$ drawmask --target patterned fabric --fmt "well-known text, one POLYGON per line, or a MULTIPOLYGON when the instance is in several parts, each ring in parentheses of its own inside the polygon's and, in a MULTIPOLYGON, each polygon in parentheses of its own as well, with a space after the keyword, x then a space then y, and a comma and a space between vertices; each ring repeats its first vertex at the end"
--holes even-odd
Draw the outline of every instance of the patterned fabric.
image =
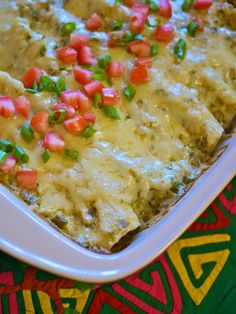
POLYGON ((236 176, 219 196, 201 216, 168 250, 142 271, 118 282, 98 287, 61 278, 29 266, 3 253, 0 253, 0 314, 23 314, 27 313, 48 314, 54 313, 63 314, 84 313, 93 314, 101 313, 106 314, 128 313, 181 314, 179 313, 193 314, 231 314, 236 313, 236 251, 235 247, 236 239, 236 176))

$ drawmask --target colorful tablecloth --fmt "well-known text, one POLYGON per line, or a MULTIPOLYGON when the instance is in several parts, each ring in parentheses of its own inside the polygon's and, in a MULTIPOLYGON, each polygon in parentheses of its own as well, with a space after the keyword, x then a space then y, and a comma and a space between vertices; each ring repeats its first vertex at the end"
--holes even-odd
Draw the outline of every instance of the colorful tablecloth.
POLYGON ((96 314, 100 313, 109 314, 126 313, 154 313, 158 314, 167 313, 178 314, 182 313, 191 314, 236 314, 236 176, 219 196, 200 217, 168 250, 142 271, 118 282, 98 287, 58 277, 27 265, 3 253, 0 253, 0 314, 36 313, 40 314, 63 313, 67 314, 82 313, 96 314))

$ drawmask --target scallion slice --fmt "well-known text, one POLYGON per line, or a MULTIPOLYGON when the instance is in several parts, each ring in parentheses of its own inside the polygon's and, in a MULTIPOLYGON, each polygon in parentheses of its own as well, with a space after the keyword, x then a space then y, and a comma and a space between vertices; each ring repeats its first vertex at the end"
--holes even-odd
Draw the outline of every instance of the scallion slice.
POLYGON ((111 55, 106 55, 98 59, 98 66, 103 69, 107 67, 107 66, 111 61, 111 55))
POLYGON ((7 157, 7 153, 4 151, 0 150, 0 164, 4 163, 4 161, 5 161, 7 157))
POLYGON ((123 26, 124 21, 121 19, 118 20, 114 23, 113 28, 114 31, 121 30, 123 26))
POLYGON ((62 26, 61 31, 62 35, 68 35, 75 31, 76 29, 76 23, 74 22, 70 22, 66 23, 62 26))
POLYGON ((95 93, 93 100, 93 105, 96 107, 102 103, 102 98, 100 93, 95 93))
POLYGON ((151 56, 154 56, 158 54, 159 48, 159 47, 157 43, 153 44, 151 46, 151 56))
POLYGON ((13 147, 13 155, 17 158, 18 162, 22 164, 23 163, 27 163, 29 159, 29 157, 26 153, 19 145, 15 144, 13 147))
POLYGON ((128 30, 126 31, 125 31, 122 37, 122 40, 125 42, 130 42, 134 39, 134 35, 128 30))
POLYGON ((83 129, 82 135, 83 137, 88 138, 92 137, 97 131, 97 129, 93 127, 92 123, 88 123, 88 124, 84 130, 83 129))
POLYGON ((107 117, 111 118, 109 119, 119 120, 121 118, 120 113, 116 107, 112 106, 104 106, 104 111, 107 117))
POLYGON ((92 78, 99 81, 106 81, 107 79, 107 75, 104 70, 98 67, 96 67, 92 69, 93 73, 92 74, 92 78))
POLYGON ((42 155, 41 154, 42 160, 45 162, 43 163, 47 163, 52 156, 51 152, 47 149, 46 149, 42 155))
POLYGON ((125 87, 124 92, 124 94, 129 101, 133 101, 132 100, 134 97, 136 93, 136 90, 134 86, 130 84, 129 84, 125 87))
POLYGON ((65 109, 58 109, 60 110, 52 111, 49 113, 49 117, 48 120, 49 124, 53 125, 61 123, 65 120, 67 112, 65 109))
POLYGON ((187 50, 187 45, 185 40, 183 39, 179 39, 174 49, 174 54, 175 52, 176 57, 182 60, 185 58, 187 50))
POLYGON ((188 11, 192 8, 193 2, 193 0, 184 0, 184 1, 181 8, 182 8, 183 11, 188 11))
POLYGON ((13 148, 13 144, 10 142, 6 140, 2 139, 0 139, 0 149, 5 152, 7 153, 12 152, 13 148))
POLYGON ((21 134, 25 141, 26 140, 28 142, 32 142, 32 141, 34 137, 34 131, 30 126, 28 123, 26 123, 22 126, 21 130, 21 134))
POLYGON ((40 91, 45 90, 43 91, 54 92, 56 91, 56 83, 48 76, 41 76, 40 80, 39 89, 40 91))
POLYGON ((76 150, 65 149, 65 154, 64 152, 66 159, 70 160, 74 160, 77 161, 79 157, 79 152, 76 150))
POLYGON ((56 92, 59 97, 61 93, 62 92, 66 90, 66 87, 65 80, 61 78, 58 78, 60 79, 56 82, 56 86, 55 91, 56 92))
POLYGON ((192 21, 190 22, 189 22, 187 26, 187 30, 190 36, 195 37, 196 35, 197 29, 198 31, 199 26, 196 22, 192 21))

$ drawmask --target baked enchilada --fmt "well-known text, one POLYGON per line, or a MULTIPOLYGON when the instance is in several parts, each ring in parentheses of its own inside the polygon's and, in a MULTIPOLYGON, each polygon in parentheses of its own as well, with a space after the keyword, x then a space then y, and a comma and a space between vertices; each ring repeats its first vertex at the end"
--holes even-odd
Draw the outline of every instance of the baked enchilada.
POLYGON ((236 10, 232 3, 211 0, 179 1, 87 0, 48 1, 38 0, 1 1, 0 6, 1 22, 0 33, 0 174, 1 182, 28 204, 35 212, 58 228, 65 234, 85 247, 108 251, 128 233, 141 227, 171 204, 176 197, 183 195, 188 184, 199 176, 234 117, 236 112, 236 10))

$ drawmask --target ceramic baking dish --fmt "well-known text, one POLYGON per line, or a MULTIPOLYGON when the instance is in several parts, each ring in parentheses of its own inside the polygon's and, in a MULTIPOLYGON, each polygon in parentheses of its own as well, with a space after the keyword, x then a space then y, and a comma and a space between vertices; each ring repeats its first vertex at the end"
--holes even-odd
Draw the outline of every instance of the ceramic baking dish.
POLYGON ((68 239, 31 211, 23 202, 18 199, 2 186, 0 186, 0 209, 1 213, 0 226, 0 248, 9 254, 28 263, 50 272, 66 277, 86 282, 95 283, 103 283, 117 280, 130 274, 140 269, 149 263, 169 246, 206 208, 210 203, 233 177, 236 173, 236 136, 233 136, 222 144, 226 147, 223 153, 193 185, 189 191, 183 196, 161 220, 147 229, 139 232, 131 244, 120 252, 109 255, 96 253, 82 247, 68 239))

